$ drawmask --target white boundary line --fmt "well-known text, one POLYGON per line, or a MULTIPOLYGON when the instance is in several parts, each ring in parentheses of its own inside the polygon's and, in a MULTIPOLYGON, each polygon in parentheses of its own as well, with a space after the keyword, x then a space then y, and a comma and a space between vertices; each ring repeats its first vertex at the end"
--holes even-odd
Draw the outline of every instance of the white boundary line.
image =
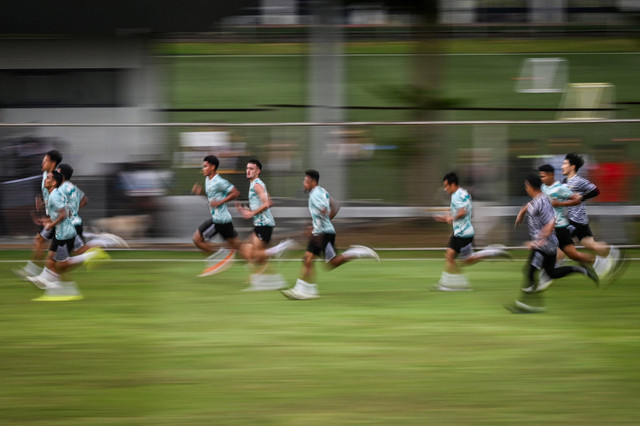
MULTIPOLYGON (((124 263, 134 263, 147 262, 151 263, 164 262, 184 262, 188 263, 195 262, 206 262, 206 259, 170 259, 118 259, 102 260, 99 262, 107 263, 111 262, 124 263)), ((394 258, 386 259, 382 258, 382 263, 404 261, 424 261, 429 262, 433 261, 438 262, 443 262, 444 258, 394 258)), ((526 256, 521 258, 514 258, 513 260, 505 259, 485 259, 484 262, 506 262, 523 261, 527 260, 526 256)), ((276 260, 272 260, 273 263, 282 262, 301 262, 301 259, 280 259, 276 260)), ((21 260, 0 260, 0 264, 5 263, 23 263, 27 261, 27 259, 23 259, 21 260)), ((640 258, 626 258, 627 261, 639 261, 640 258)), ((237 262, 241 263, 246 262, 242 259, 233 259, 232 262, 237 262)), ((314 261, 324 263, 324 259, 317 259, 314 261)))
MULTIPOLYGON (((538 53, 530 52, 530 53, 513 52, 511 53, 445 53, 435 54, 438 56, 535 56, 574 55, 640 55, 640 52, 544 52, 538 53)), ((154 58, 165 59, 177 58, 179 59, 184 58, 188 59, 197 58, 268 58, 305 57, 310 56, 310 54, 304 53, 292 53, 290 54, 200 54, 154 55, 154 58)), ((411 53, 344 53, 338 56, 347 57, 392 57, 417 56, 417 54, 411 53)))

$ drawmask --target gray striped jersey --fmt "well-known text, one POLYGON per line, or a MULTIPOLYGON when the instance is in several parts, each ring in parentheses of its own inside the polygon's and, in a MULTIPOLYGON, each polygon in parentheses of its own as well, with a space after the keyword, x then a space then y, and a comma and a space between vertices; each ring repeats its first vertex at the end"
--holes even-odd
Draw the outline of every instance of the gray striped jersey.
MULTIPOLYGON (((576 175, 571 178, 565 178, 563 183, 565 184, 575 193, 582 196, 598 188, 588 180, 578 175, 576 175)), ((573 206, 567 208, 567 215, 570 221, 582 224, 588 224, 589 220, 587 215, 585 203, 581 202, 579 205, 573 206)))
POLYGON ((551 232, 540 244, 536 243, 544 227, 551 221, 555 222, 555 213, 550 201, 546 194, 541 193, 529 202, 527 213, 527 221, 530 237, 534 244, 535 248, 547 254, 554 254, 558 246, 558 241, 555 232, 551 232))

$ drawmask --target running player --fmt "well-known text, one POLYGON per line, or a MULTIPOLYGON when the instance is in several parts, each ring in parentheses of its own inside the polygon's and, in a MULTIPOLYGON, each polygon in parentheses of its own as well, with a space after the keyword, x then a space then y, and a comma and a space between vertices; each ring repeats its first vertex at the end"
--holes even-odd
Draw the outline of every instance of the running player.
POLYGON ((554 203, 558 206, 563 206, 568 207, 568 217, 572 233, 572 237, 577 238, 584 247, 607 259, 608 264, 604 274, 615 273, 620 269, 624 262, 624 255, 617 247, 609 245, 605 243, 595 241, 594 237, 589 225, 589 219, 586 210, 585 201, 597 196, 600 192, 596 185, 579 175, 578 172, 584 164, 583 158, 579 155, 575 153, 568 153, 562 165, 562 174, 566 177, 563 181, 573 192, 577 193, 580 197, 569 201, 554 203))
POLYGON ((475 233, 471 220, 472 214, 472 200, 470 194, 463 188, 459 186, 459 180, 456 173, 450 172, 443 177, 443 188, 451 197, 450 214, 433 217, 438 221, 453 225, 453 232, 445 253, 445 267, 438 284, 432 289, 440 291, 463 291, 472 289, 470 284, 457 265, 456 259, 459 255, 461 263, 466 266, 472 265, 481 260, 494 257, 512 258, 501 246, 489 247, 474 253, 473 248, 473 241, 475 233))
POLYGON ((536 291, 539 280, 535 272, 543 270, 553 279, 560 278, 572 273, 581 273, 598 283, 598 277, 590 268, 582 266, 568 266, 556 267, 556 254, 558 246, 558 239, 555 232, 555 214, 549 198, 541 190, 542 182, 539 176, 530 174, 525 178, 525 190, 532 200, 521 209, 516 219, 516 225, 522 222, 526 214, 531 241, 528 244, 530 248, 530 254, 528 262, 528 266, 525 270, 525 283, 521 289, 520 295, 513 305, 504 306, 515 313, 538 313, 546 311, 541 293, 536 291))
MULTIPOLYGON (((37 264, 43 261, 44 253, 44 249, 47 242, 53 239, 54 228, 45 229, 44 225, 48 219, 44 218, 34 218, 35 223, 40 226, 40 230, 33 240, 33 248, 31 258, 23 268, 13 270, 19 277, 26 279, 29 277, 38 275, 42 272, 42 268, 37 264)), ((58 165, 62 160, 62 154, 56 150, 50 150, 43 157, 41 168, 42 172, 41 191, 42 196, 36 196, 36 211, 42 211, 44 208, 44 212, 48 217, 47 204, 49 196, 49 191, 46 187, 45 182, 49 173, 55 170, 58 165)))
MULTIPOLYGON (((555 203, 578 199, 580 197, 567 186, 559 182, 554 180, 555 172, 554 167, 548 163, 538 168, 540 177, 542 182, 541 190, 549 197, 554 210, 556 220, 555 225, 555 231, 559 244, 559 249, 563 252, 570 258, 580 263, 592 265, 601 280, 607 269, 607 260, 602 256, 579 252, 576 248, 569 227, 569 221, 565 213, 565 207, 560 206, 556 207, 555 203)), ((535 291, 544 291, 552 282, 544 270, 539 273, 540 281, 535 291)))
POLYGON ((254 272, 251 276, 251 290, 266 290, 282 288, 286 283, 280 274, 266 274, 267 263, 269 256, 279 256, 286 250, 293 247, 297 244, 292 240, 284 240, 274 247, 267 249, 276 223, 270 208, 272 203, 267 191, 265 183, 259 177, 262 170, 262 163, 256 159, 250 159, 246 166, 246 176, 250 183, 248 198, 249 203, 247 208, 237 202, 236 207, 244 219, 252 220, 254 226, 253 231, 240 249, 242 255, 254 268, 254 272))
POLYGON ((351 260, 359 258, 370 258, 380 261, 379 255, 369 247, 358 245, 353 245, 342 254, 337 254, 335 246, 336 235, 334 226, 331 221, 338 212, 339 207, 324 188, 319 185, 319 172, 315 170, 306 170, 303 182, 303 189, 310 194, 308 203, 312 221, 312 226, 307 229, 310 238, 304 255, 301 276, 297 281, 294 287, 281 291, 287 298, 295 300, 313 299, 318 297, 318 290, 315 282, 314 260, 316 256, 324 255, 325 263, 331 270, 351 260))
MULTIPOLYGON (((240 249, 241 244, 233 224, 231 215, 228 210, 226 203, 237 198, 240 194, 236 187, 218 174, 219 160, 215 155, 207 155, 203 161, 202 172, 205 177, 205 190, 210 208, 211 218, 202 223, 194 232, 193 241, 198 248, 212 255, 208 257, 209 265, 201 272, 200 277, 212 275, 223 271, 230 267, 236 251, 240 249), (225 240, 231 249, 222 248, 217 244, 207 241, 218 234, 225 240)), ((192 189, 192 193, 200 195, 203 189, 201 185, 196 183, 192 189)))

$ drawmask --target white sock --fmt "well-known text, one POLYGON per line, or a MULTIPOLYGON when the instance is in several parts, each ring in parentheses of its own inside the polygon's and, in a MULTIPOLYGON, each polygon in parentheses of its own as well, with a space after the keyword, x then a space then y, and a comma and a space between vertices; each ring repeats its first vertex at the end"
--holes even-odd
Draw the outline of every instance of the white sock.
POLYGON ((439 282, 440 284, 445 285, 449 284, 451 280, 451 274, 447 273, 448 272, 443 271, 439 282))
POLYGON ((274 246, 265 250, 265 254, 270 257, 278 255, 282 252, 286 250, 290 243, 289 241, 285 239, 274 246))
POLYGON ((280 250, 283 243, 284 242, 281 242, 277 244, 277 245, 267 249, 266 251, 265 249, 265 254, 269 257, 271 257, 277 254, 280 250))
POLYGON ((92 248, 95 247, 108 247, 117 245, 113 240, 109 239, 104 239, 100 237, 97 237, 93 239, 86 243, 87 246, 92 248))
POLYGON ((42 280, 44 280, 48 282, 53 282, 58 281, 60 277, 59 276, 58 274, 45 267, 39 276, 42 280))
POLYGON ((78 255, 72 256, 68 259, 69 264, 72 265, 83 263, 88 260, 95 256, 98 253, 94 251, 89 251, 91 252, 86 252, 78 255))
POLYGON ((474 257, 485 258, 498 256, 502 254, 503 250, 496 249, 494 248, 489 248, 491 249, 486 249, 480 250, 473 254, 474 257))
POLYGON ((42 271, 40 267, 39 267, 31 261, 28 261, 24 268, 24 270, 27 274, 27 276, 38 276, 42 271))

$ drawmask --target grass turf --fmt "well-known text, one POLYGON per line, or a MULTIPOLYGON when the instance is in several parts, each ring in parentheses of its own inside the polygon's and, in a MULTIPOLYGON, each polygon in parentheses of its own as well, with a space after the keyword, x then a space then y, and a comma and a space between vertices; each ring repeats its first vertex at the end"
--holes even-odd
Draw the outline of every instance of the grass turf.
MULTIPOLYGON (((113 252, 114 261, 89 274, 82 267, 73 274, 86 298, 74 303, 32 303, 40 291, 14 278, 10 269, 21 264, 7 261, 25 258, 27 253, 0 252, 0 293, 2 302, 0 416, 7 424, 98 425, 109 424, 480 424, 547 423, 614 424, 639 422, 640 379, 638 353, 640 346, 639 294, 636 280, 640 267, 634 261, 620 281, 602 292, 585 278, 578 275, 559 280, 545 293, 549 312, 539 315, 512 315, 501 306, 516 297, 525 255, 522 251, 515 262, 485 262, 467 270, 476 291, 461 293, 428 292, 427 287, 438 280, 442 266, 440 252, 383 252, 383 264, 359 260, 329 273, 319 268, 321 300, 290 302, 277 292, 242 293, 248 273, 239 263, 219 276, 196 278, 202 267, 198 252, 126 252, 113 252)), ((281 262, 280 270, 292 284, 300 268, 299 262, 281 262)))

